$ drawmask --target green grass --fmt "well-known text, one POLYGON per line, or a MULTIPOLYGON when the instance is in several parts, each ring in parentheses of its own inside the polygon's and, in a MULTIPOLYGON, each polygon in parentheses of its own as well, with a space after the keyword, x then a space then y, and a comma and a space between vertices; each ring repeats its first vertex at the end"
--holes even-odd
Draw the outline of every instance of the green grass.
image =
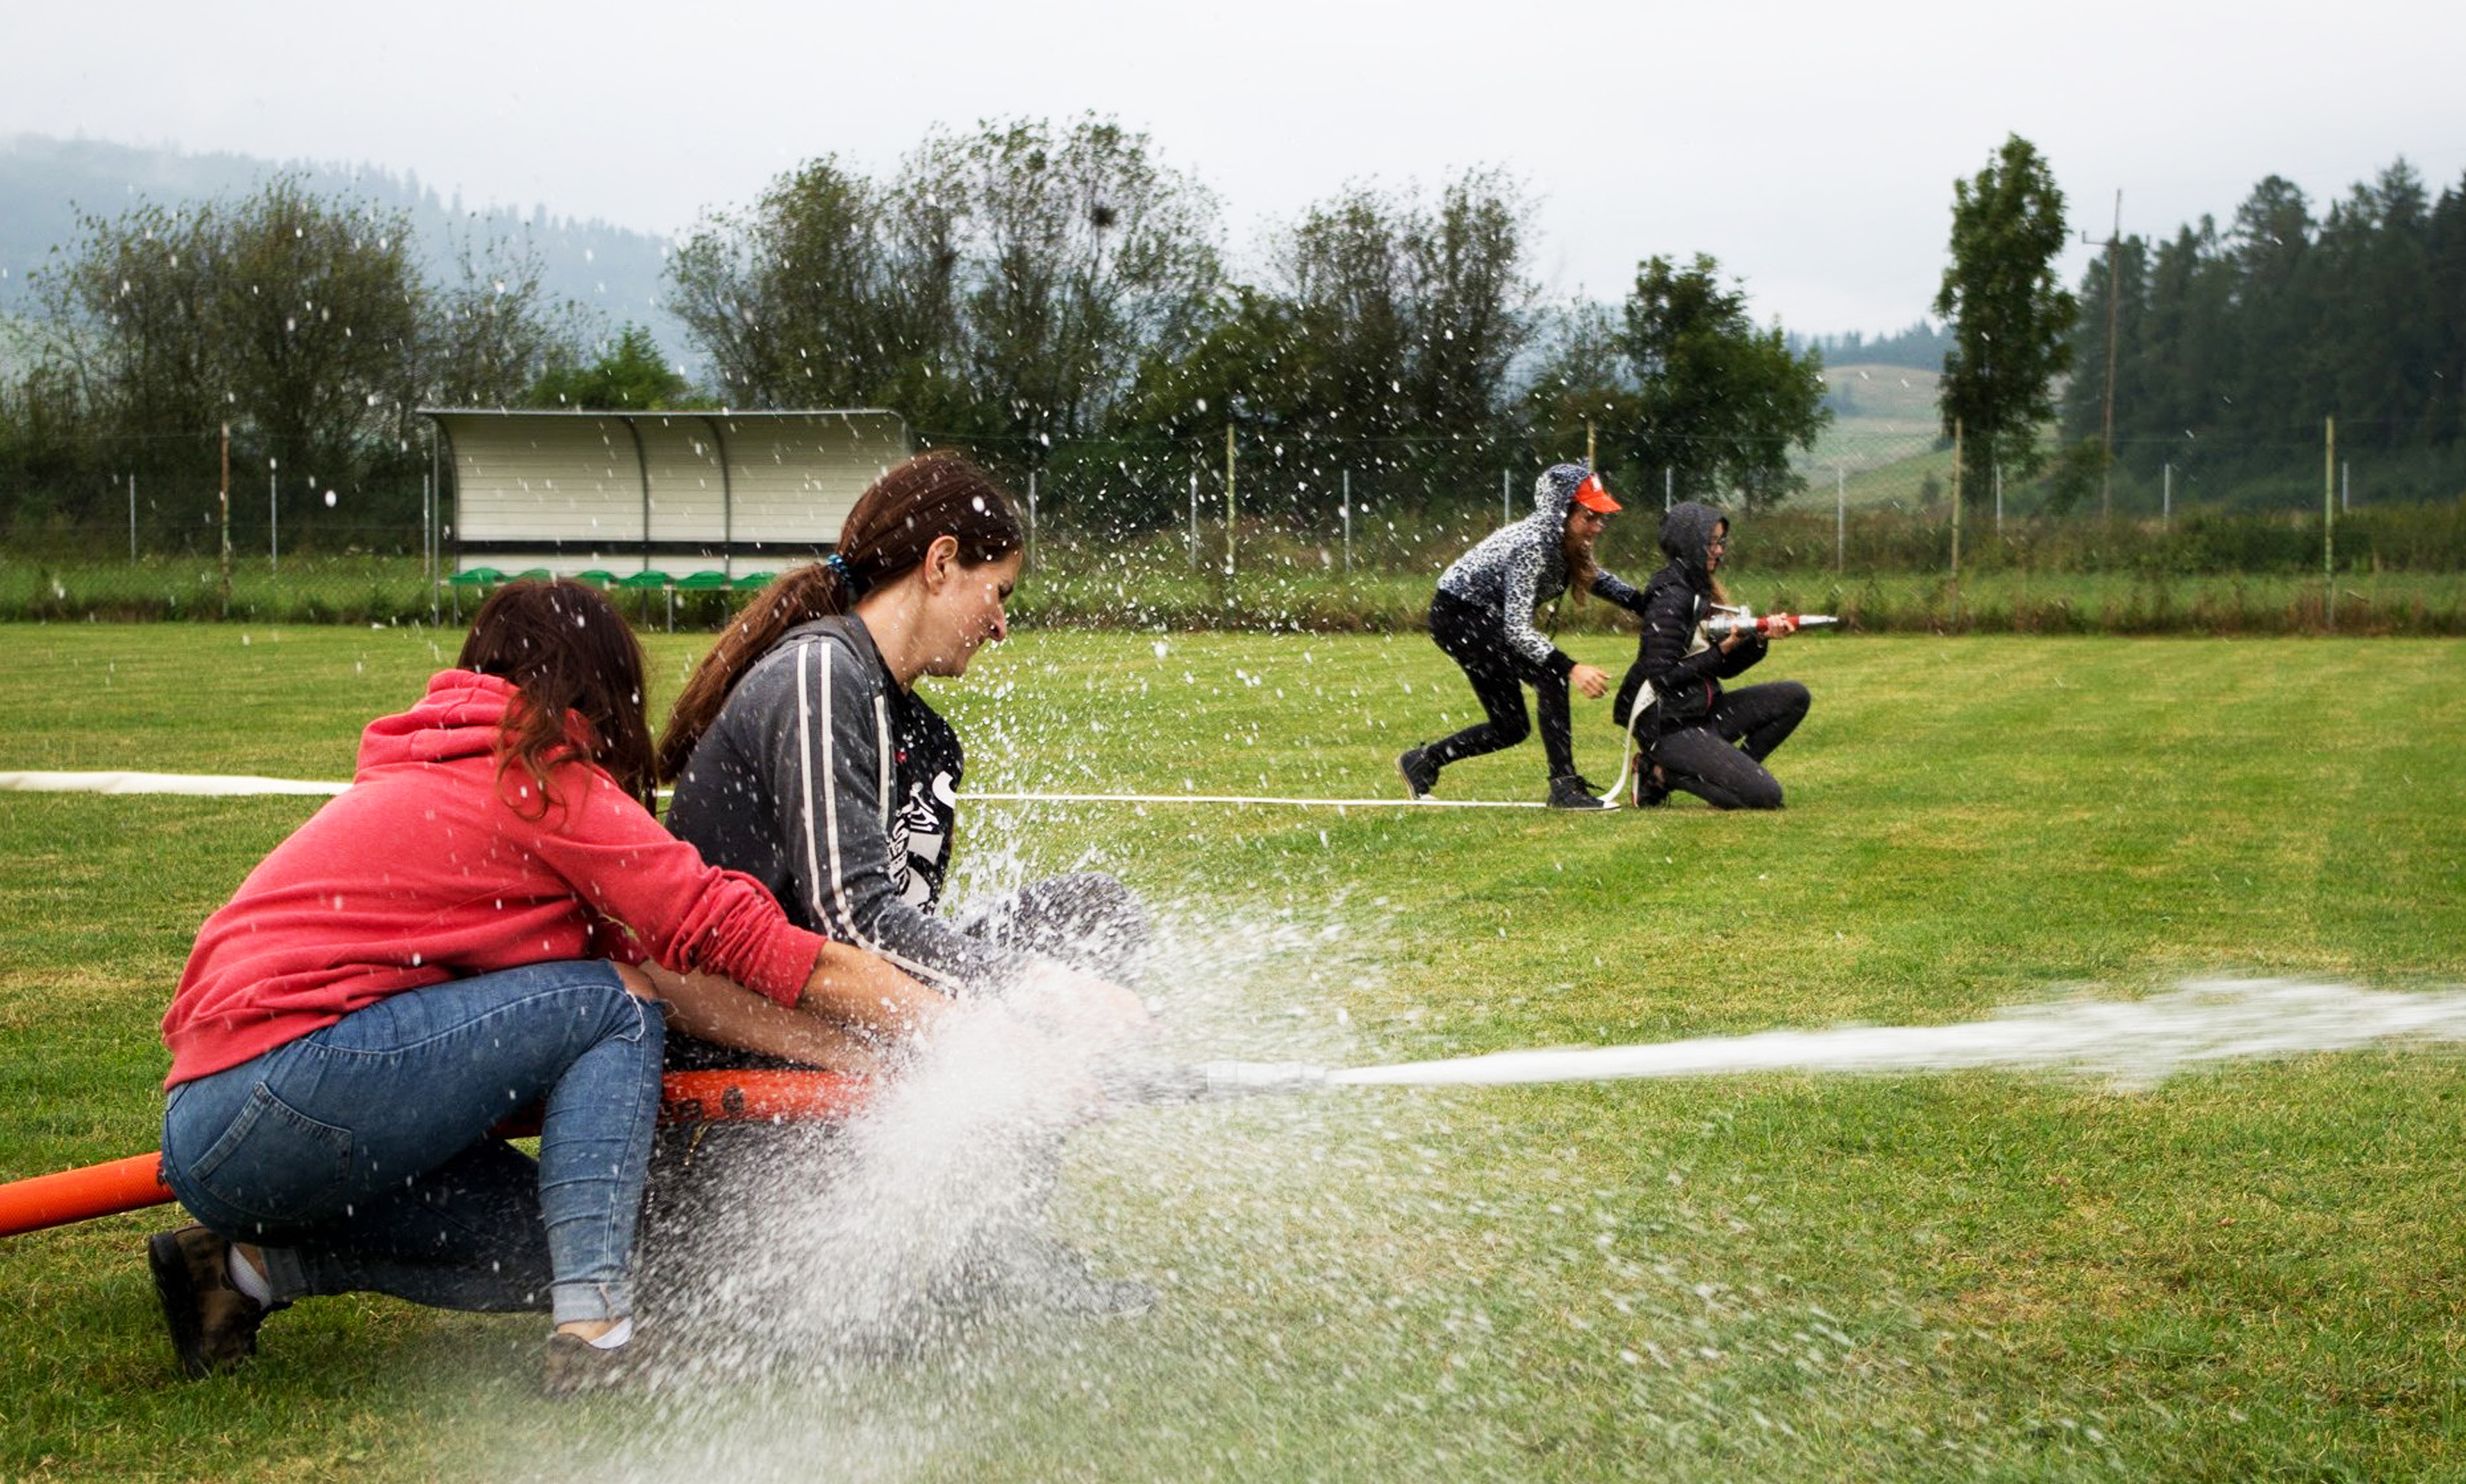
MULTIPOLYGON (((538 1322, 437 1315, 381 1298, 312 1300, 277 1319, 245 1373, 196 1384, 173 1380, 140 1251, 167 1212, 139 1213, 0 1242, 0 1476, 105 1478, 726 1477, 2369 1479, 2466 1476, 2465 1071, 2435 1051, 2391 1050, 2224 1066, 2140 1088, 2047 1076, 1753 1076, 1514 1089, 1367 1093, 1132 1114, 1076 1139, 1063 1217, 1110 1269, 1155 1276, 1167 1302, 1132 1326, 993 1335, 973 1351, 662 1399, 549 1409, 531 1395, 538 1322)), ((1776 762, 1792 805, 1779 816, 1722 816, 1684 801, 1653 813, 975 804, 963 812, 961 892, 1091 860, 1120 872, 1158 904, 1172 959, 1158 985, 1179 1051, 1358 1062, 1834 1025, 1952 1023, 2074 990, 2132 997, 2220 970, 2428 989, 2466 981, 2465 644, 2449 640, 1924 638, 1849 635, 1793 639, 1767 667, 1814 688, 1814 713, 1776 762)), ((975 788, 1393 796, 1395 753, 1471 714, 1462 680, 1420 635, 1024 634, 940 698, 970 742, 975 788)), ((196 924, 314 801, 0 796, 0 1179, 151 1148, 161 1105, 155 1023, 196 924)), ((413 696, 459 636, 396 631, 82 625, 0 627, 1 768, 131 768, 345 777, 359 725, 413 696)), ((1536 798, 1541 767, 1534 745, 1448 771, 1446 796, 1536 798)), ((658 704, 706 641, 652 636, 658 704)), ((1580 709, 1579 758, 1606 781, 1611 742, 1598 706, 1580 709)), ((1631 640, 1573 636, 1578 656, 1616 669, 1631 640)))

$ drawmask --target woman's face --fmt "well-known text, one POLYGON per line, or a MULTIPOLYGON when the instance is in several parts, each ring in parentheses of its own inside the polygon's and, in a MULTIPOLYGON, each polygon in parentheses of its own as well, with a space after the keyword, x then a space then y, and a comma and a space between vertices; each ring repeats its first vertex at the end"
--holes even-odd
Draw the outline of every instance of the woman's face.
POLYGON ((1728 525, 1725 520, 1716 523, 1707 543, 1705 568, 1708 573, 1717 571, 1726 554, 1728 525))
POLYGON ((1580 505, 1574 505, 1569 508, 1565 528, 1567 538, 1573 544, 1588 552, 1606 524, 1607 515, 1580 505))
POLYGON ((935 642, 930 648, 924 673, 952 678, 961 676, 975 653, 984 645, 1007 637, 1006 603, 1014 590, 1022 566, 1023 553, 1014 552, 1004 557, 974 565, 953 559, 931 601, 935 642))

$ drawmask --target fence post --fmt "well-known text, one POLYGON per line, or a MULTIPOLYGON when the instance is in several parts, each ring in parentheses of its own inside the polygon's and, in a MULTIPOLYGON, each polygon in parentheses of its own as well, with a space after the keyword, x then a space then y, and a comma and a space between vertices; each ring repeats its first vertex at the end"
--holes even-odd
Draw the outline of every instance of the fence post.
POLYGON ((1236 599, 1237 459, 1235 425, 1228 421, 1225 432, 1225 507, 1224 602, 1229 609, 1236 599))
POLYGON ((2336 513, 2336 474, 2337 470, 2335 419, 2333 414, 2324 419, 2323 550, 2324 602, 2324 619, 2327 629, 2335 630, 2334 532, 2336 513))
POLYGON ((218 499, 220 529, 219 616, 228 619, 231 587, 230 486, 229 429, 227 421, 221 427, 218 499))
POLYGON ((2171 530, 2171 461, 2162 465, 2162 532, 2171 530))
POLYGON ((1957 629, 1960 619, 1960 580, 1962 518, 1963 499, 1963 435, 1962 420, 1957 418, 1955 429, 1955 464, 1952 492, 1950 560, 1949 612, 1951 622, 1957 629))
POLYGON ((1835 569, 1837 574, 1844 572, 1846 556, 1846 471, 1836 464, 1836 553, 1835 569))
POLYGON ((1199 477, 1195 460, 1189 478, 1189 522, 1186 540, 1187 566, 1195 572, 1197 565, 1197 551, 1199 541, 1199 477))
POLYGON ((274 461, 269 460, 269 574, 279 574, 279 471, 274 461))
POLYGON ((1028 475, 1026 499, 1025 564, 1030 569, 1034 569, 1038 517, 1038 471, 1031 470, 1028 475))
POLYGON ((1503 469, 1501 478, 1502 507, 1502 523, 1512 523, 1513 519, 1512 508, 1512 472, 1503 469))
POLYGON ((1350 494, 1350 468, 1340 471, 1340 514, 1342 521, 1342 539, 1344 570, 1349 576, 1353 570, 1353 554, 1352 524, 1353 511, 1350 494))
POLYGON ((129 552, 132 565, 139 560, 137 521, 136 477, 132 471, 127 477, 129 523, 129 552))

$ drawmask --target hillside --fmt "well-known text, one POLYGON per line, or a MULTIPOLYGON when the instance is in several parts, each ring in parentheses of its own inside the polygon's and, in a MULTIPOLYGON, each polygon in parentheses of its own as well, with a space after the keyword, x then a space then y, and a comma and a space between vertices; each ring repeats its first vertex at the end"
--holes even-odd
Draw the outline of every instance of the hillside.
MULTIPOLYGON (((1937 372, 1894 365, 1863 364, 1826 367, 1827 406, 1834 411, 1834 422, 1818 440, 1816 448, 1793 461, 1799 469, 1823 483, 1834 468, 1846 472, 1855 484, 1860 474, 1924 457, 1932 452, 1939 435, 1937 372)), ((1857 503, 1857 489, 1850 489, 1851 503, 1857 503)), ((1874 499, 1894 498, 1878 492, 1874 499)))
POLYGON ((687 349, 681 325, 661 307, 667 244, 658 236, 607 224, 552 216, 546 208, 466 207, 458 194, 448 199, 414 175, 328 162, 275 161, 230 153, 191 154, 174 149, 23 134, 0 140, 0 315, 25 312, 32 302, 31 281, 55 250, 75 242, 79 215, 112 216, 143 201, 162 205, 244 194, 277 172, 293 172, 320 196, 355 199, 407 214, 433 280, 459 277, 458 255, 463 243, 527 242, 537 252, 550 294, 584 306, 612 333, 629 321, 648 327, 672 359, 687 349))

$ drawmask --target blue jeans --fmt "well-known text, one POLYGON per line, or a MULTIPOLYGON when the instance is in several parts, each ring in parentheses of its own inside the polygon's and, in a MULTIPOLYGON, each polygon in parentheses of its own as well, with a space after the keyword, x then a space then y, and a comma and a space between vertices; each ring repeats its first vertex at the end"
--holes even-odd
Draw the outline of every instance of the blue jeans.
POLYGON ((630 1264, 660 1094, 664 1021, 660 1005, 629 995, 612 963, 589 961, 539 963, 397 993, 244 1064, 172 1087, 164 1121, 163 1175, 186 1207, 221 1236, 264 1247, 277 1298, 372 1290, 440 1308, 551 1311, 558 1324, 631 1314, 630 1264), (538 1161, 489 1134, 503 1118, 544 1102, 538 1161))

